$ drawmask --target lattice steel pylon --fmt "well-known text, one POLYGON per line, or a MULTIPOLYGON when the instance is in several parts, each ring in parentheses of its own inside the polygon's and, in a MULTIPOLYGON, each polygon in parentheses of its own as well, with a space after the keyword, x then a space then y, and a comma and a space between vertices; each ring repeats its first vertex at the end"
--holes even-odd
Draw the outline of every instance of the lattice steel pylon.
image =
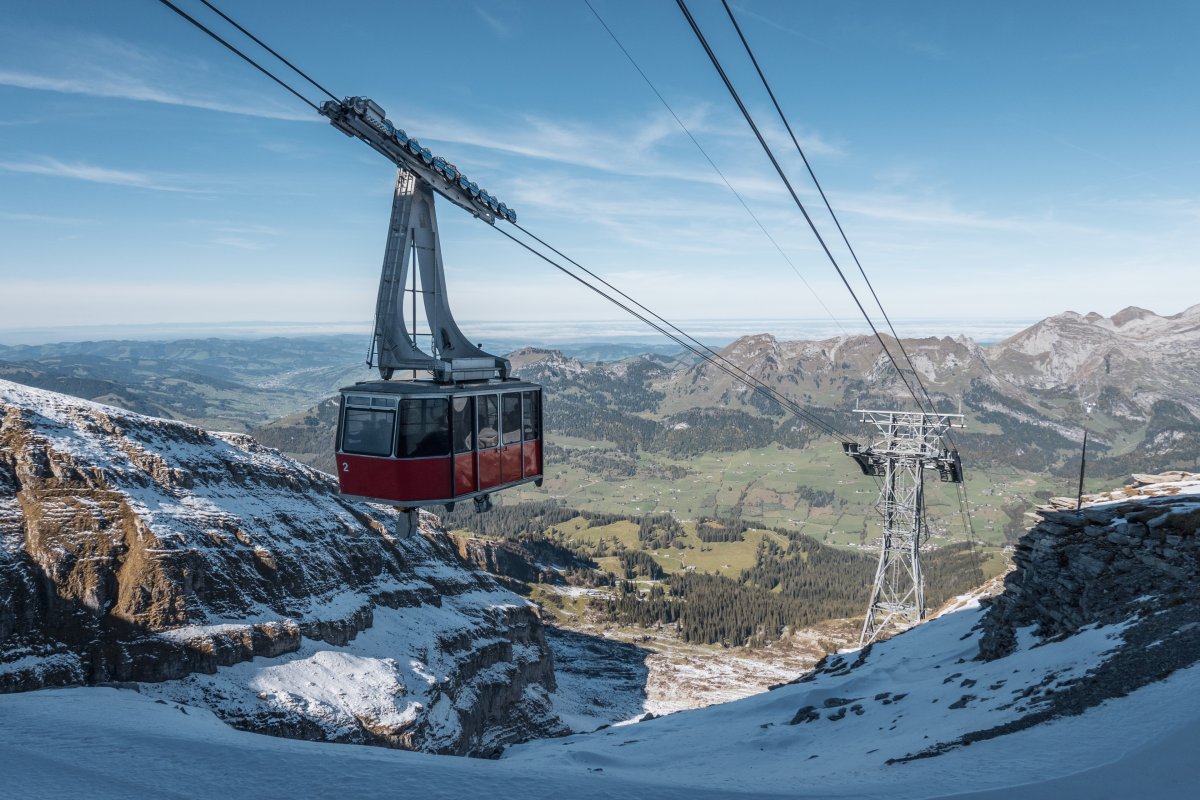
POLYGON ((860 637, 860 645, 870 644, 885 630, 893 625, 902 630, 925 619, 924 586, 920 555, 923 535, 924 511, 923 471, 927 467, 936 468, 942 481, 962 483, 962 466, 958 451, 943 446, 943 437, 951 427, 962 427, 962 415, 918 412, 858 410, 864 421, 875 425, 880 434, 865 450, 856 442, 843 443, 844 452, 857 462, 865 475, 883 477, 877 508, 883 517, 879 559, 866 616, 860 637))

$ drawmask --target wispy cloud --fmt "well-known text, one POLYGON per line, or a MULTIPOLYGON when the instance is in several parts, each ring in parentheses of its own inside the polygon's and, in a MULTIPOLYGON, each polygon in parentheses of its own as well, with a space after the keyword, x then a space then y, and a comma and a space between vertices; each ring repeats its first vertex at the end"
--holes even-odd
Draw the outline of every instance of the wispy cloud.
POLYGON ((512 32, 512 26, 504 22, 481 7, 477 5, 473 8, 479 16, 492 31, 498 36, 505 38, 509 37, 512 32))
POLYGON ((932 40, 913 37, 901 37, 897 43, 902 47, 915 54, 934 60, 945 60, 950 56, 950 52, 942 45, 932 40))
POLYGON ((258 224, 247 224, 239 223, 218 226, 217 230, 221 233, 235 235, 273 236, 280 236, 284 234, 284 231, 277 227, 258 224))
POLYGON ((280 99, 272 92, 236 89, 242 83, 224 80, 222 71, 233 67, 187 57, 175 51, 155 51, 109 36, 97 34, 68 34, 40 39, 31 33, 20 37, 4 32, 0 38, 0 85, 30 90, 137 101, 279 120, 315 120, 315 115, 301 111, 294 103, 280 99))
POLYGON ((882 221, 903 223, 938 229, 971 229, 999 232, 1056 231, 1062 233, 1095 234, 1101 231, 1083 225, 1046 217, 1030 216, 996 216, 961 208, 948 198, 916 196, 882 192, 864 193, 844 193, 833 199, 835 210, 863 216, 882 221))
POLYGON ((214 243, 224 246, 252 252, 257 252, 267 249, 267 245, 260 240, 237 236, 222 236, 213 240, 214 243))
POLYGON ((0 162, 0 170, 12 172, 60 177, 96 183, 170 192, 192 192, 197 190, 174 184, 150 173, 111 169, 83 163, 66 163, 50 157, 43 157, 37 160, 21 162, 0 162))
MULTIPOLYGON (((502 154, 513 155, 625 177, 655 178, 722 186, 721 180, 666 111, 598 127, 595 123, 555 120, 531 114, 505 118, 487 128, 453 117, 409 112, 403 122, 409 134, 458 146, 471 146, 502 154)), ((705 141, 706 149, 740 193, 773 198, 783 193, 777 179, 769 177, 765 160, 756 168, 746 166, 746 159, 739 159, 733 166, 720 154, 731 152, 757 152, 757 146, 739 126, 715 118, 708 106, 696 106, 681 114, 692 133, 705 141)), ((802 143, 810 154, 835 154, 841 151, 815 135, 807 135, 802 143)), ((475 171, 464 165, 464 170, 470 174, 475 171)))
POLYGON ((959 227, 982 228, 997 230, 1010 230, 1017 226, 1016 221, 991 218, 964 211, 947 202, 880 193, 847 194, 843 193, 833 201, 838 210, 879 220, 906 223, 916 223, 938 227, 959 227))
POLYGON ((259 143, 262 148, 274 154, 297 160, 308 160, 317 156, 319 151, 307 143, 277 138, 271 138, 259 143))
POLYGON ((835 49, 827 42, 811 36, 797 29, 785 25, 771 18, 755 12, 740 5, 732 5, 738 15, 751 18, 778 30, 830 50, 835 49))
POLYGON ((215 230, 218 235, 213 239, 213 243, 227 247, 253 252, 263 251, 271 247, 275 239, 283 235, 284 231, 276 227, 258 224, 239 223, 218 225, 215 230))
POLYGON ((0 70, 0 85, 35 90, 109 98, 116 98, 203 109, 262 118, 297 121, 313 121, 314 115, 288 111, 259 103, 232 103, 174 92, 149 84, 133 75, 114 75, 87 77, 60 77, 5 70, 0 70))
POLYGON ((15 222, 41 223, 55 225, 86 225, 99 224, 96 220, 80 218, 17 212, 10 212, 0 211, 0 220, 15 222))
POLYGON ((34 117, 28 117, 30 118, 18 119, 0 120, 0 127, 14 127, 40 124, 46 120, 34 117))

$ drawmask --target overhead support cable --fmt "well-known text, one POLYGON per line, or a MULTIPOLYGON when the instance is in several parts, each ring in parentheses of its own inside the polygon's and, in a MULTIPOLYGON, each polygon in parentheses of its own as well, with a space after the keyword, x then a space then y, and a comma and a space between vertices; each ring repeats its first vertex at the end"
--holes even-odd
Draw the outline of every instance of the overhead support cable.
POLYGON ((966 532, 968 536, 968 543, 973 553, 975 552, 977 537, 973 522, 973 516, 971 512, 966 482, 965 470, 962 483, 956 485, 956 493, 959 495, 960 511, 962 515, 966 532))
POLYGON ((333 100, 337 101, 340 99, 269 46, 223 12, 208 0, 199 0, 203 4, 280 61, 333 100))
MULTIPOLYGON (((732 9, 727 0, 720 0, 758 76, 823 202, 859 272, 867 286, 893 337, 904 359, 908 365, 932 413, 937 413, 936 405, 921 376, 889 317, 842 225, 812 167, 755 54, 743 32, 732 9)), ((945 436, 951 447, 957 449, 952 432, 947 430, 945 436)), ((921 402, 914 396, 919 408, 921 402)))
POLYGON ((519 224, 513 223, 515 227, 537 242, 625 299, 695 346, 689 349, 709 361, 717 360, 738 373, 737 379, 759 393, 766 393, 778 404, 792 412, 803 407, 749 372, 698 340, 621 290, 593 271, 584 266, 519 224))
POLYGON ((589 0, 583 1, 630 63, 731 192, 770 242, 839 329, 845 336, 849 334, 800 271, 735 188, 648 76, 589 0))
POLYGON ((912 386, 884 341, 879 331, 865 309, 829 247, 762 134, 750 113, 687 6, 685 0, 677 0, 678 5, 693 31, 741 112, 810 228, 828 259, 834 268, 879 342, 881 347, 918 407, 923 408, 912 386))
MULTIPOLYGON (((753 64, 826 207, 888 326, 904 358, 917 381, 932 412, 936 414, 936 405, 881 302, 826 195, 775 95, 726 0, 721 0, 753 64)), ((589 0, 583 1, 622 53, 688 137, 817 301, 843 332, 847 332, 744 200, 626 47, 589 0)), ((956 497, 970 548, 974 551, 976 538, 966 488, 956 484, 956 497)), ((953 448, 958 449, 951 433, 947 431, 946 435, 953 448)), ((920 400, 914 396, 913 400, 921 407, 920 400)))
POLYGON ((218 34, 168 0, 158 0, 164 5, 205 33, 306 104, 319 112, 319 107, 309 99, 240 50, 218 34))
MULTIPOLYGON (((639 311, 597 287, 530 245, 497 226, 493 227, 508 238, 649 326, 677 343, 706 363, 710 364, 810 425, 842 441, 851 441, 850 437, 829 423, 749 373, 663 318, 525 228, 516 225, 522 232, 621 296, 646 314, 639 311)), ((168 0, 159 1, 314 109, 320 111, 318 106, 226 40, 168 0)), ((208 1, 201 2, 298 74, 335 100, 338 99, 305 73, 208 1)))
POLYGON ((570 258, 517 224, 519 230, 628 300, 632 306, 611 295, 532 246, 500 227, 493 228, 531 253, 681 346, 699 358, 777 404, 797 417, 841 441, 853 441, 850 437, 819 417, 775 390, 661 317, 570 258))
POLYGON ((536 256, 681 346, 703 361, 712 365, 802 420, 843 441, 850 441, 850 437, 794 401, 788 398, 722 356, 619 290, 525 229, 519 228, 536 241, 630 301, 634 305, 646 312, 647 316, 584 279, 543 253, 500 228, 495 229, 536 256))
MULTIPOLYGON (((677 0, 677 4, 719 75, 803 216, 879 342, 882 349, 919 409, 924 410, 924 406, 859 299, 768 144, 687 6, 685 0, 677 0)), ((793 130, 726 0, 721 1, 740 39, 807 169, 810 176, 883 316, 893 336, 921 389, 932 413, 936 413, 936 406, 911 358, 904 347, 863 267, 814 172, 793 130)), ((974 528, 964 487, 960 495, 960 509, 963 513, 969 542, 974 550, 974 528)), ((953 447, 958 448, 948 431, 947 438, 953 447)))
POLYGON ((936 406, 920 375, 908 354, 861 263, 826 195, 792 127, 774 93, 727 0, 721 1, 735 30, 794 145, 804 164, 809 175, 852 258, 886 322, 888 327, 921 389, 932 413, 936 413, 936 406))

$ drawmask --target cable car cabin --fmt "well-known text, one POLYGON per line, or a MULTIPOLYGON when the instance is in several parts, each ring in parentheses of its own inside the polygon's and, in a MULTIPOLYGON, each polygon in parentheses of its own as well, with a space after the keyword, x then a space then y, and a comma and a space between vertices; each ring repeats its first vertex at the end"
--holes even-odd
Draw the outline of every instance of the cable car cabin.
POLYGON ((425 506, 445 504, 450 508, 457 501, 474 498, 480 509, 486 508, 488 493, 531 482, 541 486, 543 474, 541 389, 538 385, 510 379, 464 384, 441 384, 430 381, 395 382, 381 381, 362 382, 340 390, 341 398, 336 447, 337 469, 341 493, 400 506, 425 506))

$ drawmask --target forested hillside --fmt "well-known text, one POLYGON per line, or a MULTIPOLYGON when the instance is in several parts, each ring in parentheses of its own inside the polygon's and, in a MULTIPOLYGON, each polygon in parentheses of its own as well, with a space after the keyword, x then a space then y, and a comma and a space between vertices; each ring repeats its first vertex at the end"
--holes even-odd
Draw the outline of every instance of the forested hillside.
MULTIPOLYGON (((555 503, 524 503, 500 506, 485 516, 464 509, 442 515, 445 526, 498 540, 548 543, 598 565, 597 570, 564 569, 569 584, 613 589, 598 602, 598 611, 611 623, 649 627, 665 626, 685 642, 727 646, 762 645, 776 640, 789 631, 827 620, 862 615, 877 560, 872 554, 831 547, 795 531, 758 529, 736 520, 705 519, 685 524, 666 514, 637 517, 575 510, 555 503), (677 569, 672 560, 656 555, 662 549, 685 554, 718 542, 749 556, 749 566, 740 570, 677 569)), ((927 553, 927 603, 933 607, 984 582, 979 555, 967 544, 954 544, 927 553)))

